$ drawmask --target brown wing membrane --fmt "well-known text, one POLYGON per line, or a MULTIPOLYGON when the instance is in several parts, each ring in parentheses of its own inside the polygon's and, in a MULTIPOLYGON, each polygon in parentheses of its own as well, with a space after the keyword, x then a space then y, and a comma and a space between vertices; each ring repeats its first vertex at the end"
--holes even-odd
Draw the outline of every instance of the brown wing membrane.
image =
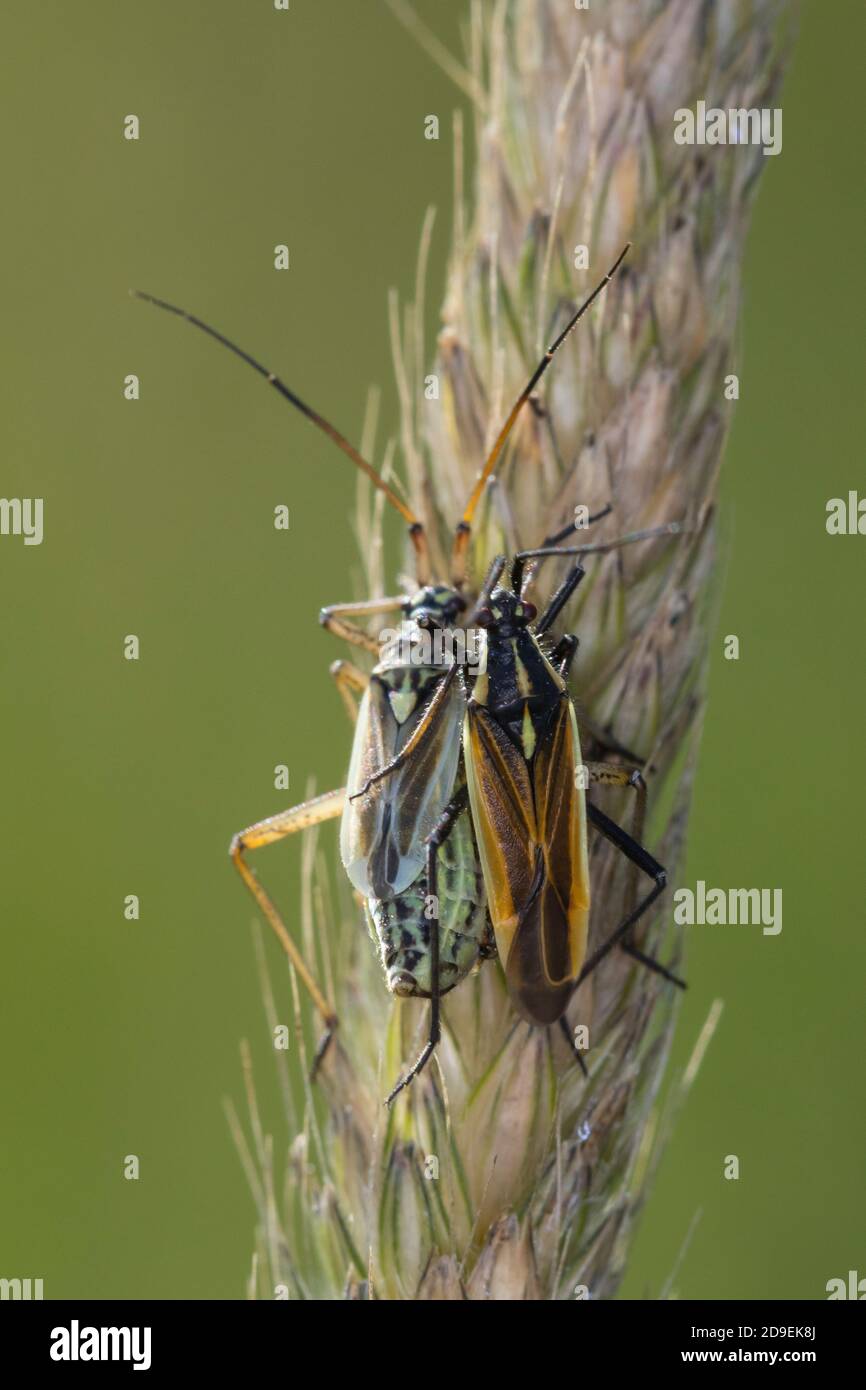
POLYGON ((506 960, 522 906, 529 898, 534 880, 536 836, 531 783, 526 762, 483 707, 469 704, 465 721, 464 754, 473 821, 488 897, 488 903, 501 959, 506 960))
POLYGON ((514 1006, 528 1021, 541 1025, 555 1021, 564 1011, 585 954, 589 904, 589 888, 583 791, 576 786, 575 771, 582 761, 571 702, 564 698, 539 742, 530 765, 483 707, 470 705, 466 720, 465 751, 472 812, 497 946, 514 1006))

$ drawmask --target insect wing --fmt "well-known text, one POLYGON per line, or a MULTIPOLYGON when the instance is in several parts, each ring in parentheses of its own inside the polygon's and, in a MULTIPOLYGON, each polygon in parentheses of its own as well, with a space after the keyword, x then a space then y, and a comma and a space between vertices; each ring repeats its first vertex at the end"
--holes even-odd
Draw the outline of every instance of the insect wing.
POLYGON ((427 717, 432 700, 444 677, 441 668, 417 668, 398 685, 393 674, 374 675, 361 703, 348 778, 347 796, 341 828, 341 858, 352 884, 368 898, 393 899, 413 883, 425 865, 425 841, 454 793, 460 750, 462 692, 454 681, 408 760, 370 788, 366 794, 352 801, 349 797, 400 753, 422 720, 427 717))
POLYGON ((550 1024, 563 1014, 585 955, 589 907, 589 883, 584 796, 574 776, 581 759, 576 722, 570 701, 563 699, 551 716, 530 763, 483 706, 470 705, 465 720, 464 747, 471 808, 493 926, 509 992, 516 1009, 532 1024, 550 1024))

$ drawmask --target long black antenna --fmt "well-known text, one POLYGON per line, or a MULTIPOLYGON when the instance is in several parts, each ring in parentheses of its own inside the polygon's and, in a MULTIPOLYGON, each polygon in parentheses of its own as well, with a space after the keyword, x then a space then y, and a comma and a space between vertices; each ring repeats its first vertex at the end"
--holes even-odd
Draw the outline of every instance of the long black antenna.
POLYGON ((385 482, 379 474, 335 427, 300 398, 278 377, 251 355, 210 325, 182 308, 142 291, 132 290, 133 296, 184 319, 228 349, 262 376, 276 391, 320 429, 336 444, 385 496, 412 529, 420 538, 421 524, 408 506, 385 482))
POLYGON ((538 382, 550 365, 556 353, 572 332, 581 318, 612 279, 631 247, 628 242, 606 275, 572 315, 565 327, 546 351, 526 385, 515 402, 491 449, 475 483, 455 535, 453 564, 456 572, 460 572, 463 568, 473 517, 486 483, 492 472, 517 418, 538 382))

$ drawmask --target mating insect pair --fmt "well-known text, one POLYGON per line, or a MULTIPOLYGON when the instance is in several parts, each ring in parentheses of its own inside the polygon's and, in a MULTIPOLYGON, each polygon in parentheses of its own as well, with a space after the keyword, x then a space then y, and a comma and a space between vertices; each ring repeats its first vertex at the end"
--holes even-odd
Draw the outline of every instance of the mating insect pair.
POLYGON ((195 316, 146 294, 139 296, 190 321, 243 359, 331 438, 373 482, 408 524, 415 555, 419 593, 325 608, 320 617, 326 629, 378 657, 379 644, 358 621, 399 611, 405 617, 403 651, 386 654, 368 676, 348 661, 331 667, 351 713, 361 695, 347 786, 258 823, 233 838, 231 853, 235 866, 286 950, 326 1026, 316 1058, 321 1058, 338 1019, 245 856, 248 852, 341 814, 341 855, 348 877, 367 902, 392 993, 431 999, 429 1039, 416 1062, 388 1096, 389 1103, 425 1065, 440 1038, 440 1000, 486 956, 499 953, 514 1008, 530 1023, 543 1026, 558 1022, 571 1042, 563 1016, 575 988, 616 945, 677 984, 683 983, 630 942, 631 929, 665 887, 665 870, 639 843, 647 791, 639 771, 611 762, 583 765, 575 708, 566 683, 578 640, 567 634, 547 653, 541 643, 585 575, 579 556, 660 534, 639 532, 606 545, 560 547, 576 526, 515 557, 506 583, 504 556, 495 561, 472 611, 467 596, 467 559, 474 513, 512 427, 559 347, 619 267, 628 247, 550 347, 512 408, 480 472, 454 536, 450 583, 432 583, 425 530, 415 515, 342 435, 251 356, 195 316), (653 881, 651 888, 587 960, 586 953, 590 898, 587 838, 588 820, 653 881), (636 791, 635 836, 630 835, 585 797, 585 782, 631 787, 636 791), (481 637, 474 677, 451 654, 416 657, 431 633, 453 633, 454 629, 479 628, 481 637), (539 563, 548 556, 579 557, 541 616, 525 595, 539 563))

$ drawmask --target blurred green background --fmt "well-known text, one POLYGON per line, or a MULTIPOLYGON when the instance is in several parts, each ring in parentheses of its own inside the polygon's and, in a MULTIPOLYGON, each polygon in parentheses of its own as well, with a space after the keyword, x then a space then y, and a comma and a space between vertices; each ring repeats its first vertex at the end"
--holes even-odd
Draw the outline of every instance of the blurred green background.
MULTIPOLYGON (((450 112, 462 98, 379 2, 293 0, 288 14, 249 0, 93 0, 77 7, 52 1, 5 9, 0 27, 3 160, 2 495, 46 498, 44 545, 0 539, 2 700, 3 1118, 0 1134, 0 1277, 44 1277, 46 1296, 224 1298, 243 1294, 255 1215, 220 1106, 223 1095, 241 1096, 238 1038, 253 1040, 267 1114, 268 1045, 248 927, 253 914, 224 854, 232 831, 303 796, 308 775, 323 789, 341 782, 351 735, 326 669, 340 648, 317 628, 318 606, 352 596, 351 476, 337 453, 226 354, 126 295, 142 286, 208 316, 275 367, 354 438, 359 435, 368 384, 382 384, 384 428, 397 421, 385 315, 388 286, 410 293, 424 207, 439 206, 428 303, 439 302, 451 204, 450 112), (443 140, 421 139, 424 114, 442 117, 443 140), (290 766, 290 797, 273 789, 273 766, 290 766), (290 245, 291 271, 275 273, 272 247, 290 245), (141 637, 140 662, 121 659, 125 634, 141 637), (123 920, 125 894, 140 894, 141 921, 123 920), (141 116, 141 140, 121 138, 126 114, 141 116), (291 531, 273 530, 272 508, 290 506, 291 531), (140 375, 141 400, 123 400, 123 377, 140 375), (140 1155, 141 1181, 122 1178, 127 1153, 140 1155)), ((810 3, 785 92, 783 155, 768 161, 746 258, 740 404, 723 480, 727 573, 685 882, 783 887, 783 934, 694 928, 675 1061, 682 1066, 715 996, 726 1009, 639 1232, 625 1294, 658 1294, 697 1211, 702 1213, 675 1283, 683 1297, 822 1298, 827 1279, 866 1265, 863 979, 864 539, 825 535, 825 501, 866 482, 862 464, 863 185, 858 160, 866 12, 853 0, 810 3), (732 631, 742 642, 739 662, 722 660, 721 636, 732 631), (721 1178, 728 1153, 742 1162, 738 1183, 721 1178)), ((298 846, 274 850, 267 881, 290 909, 298 895, 298 846)), ((436 31, 455 48, 460 2, 433 7, 436 31)))

